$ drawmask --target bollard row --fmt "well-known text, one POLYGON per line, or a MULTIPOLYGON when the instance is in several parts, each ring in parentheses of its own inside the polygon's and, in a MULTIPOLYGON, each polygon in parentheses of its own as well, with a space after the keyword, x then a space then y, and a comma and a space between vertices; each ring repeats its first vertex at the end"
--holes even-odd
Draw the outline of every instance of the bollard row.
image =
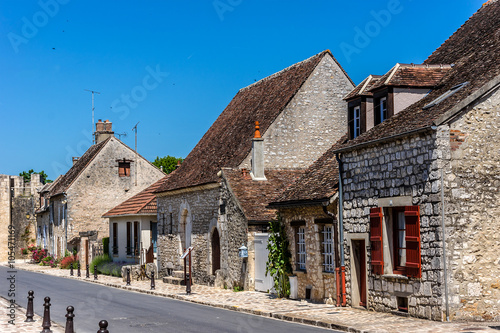
MULTIPOLYGON (((42 326, 42 331, 39 333, 52 333, 51 326, 50 308, 51 306, 50 301, 50 297, 45 297, 43 307, 44 305, 44 312, 42 326)), ((75 333, 74 328, 74 319, 75 315, 73 306, 69 306, 66 308, 67 314, 64 316, 67 318, 66 321, 65 333, 75 333)), ((26 313, 26 318, 25 322, 34 322, 35 320, 33 319, 34 315, 33 307, 34 297, 34 291, 30 290, 28 293, 28 303, 26 313)), ((109 333, 108 329, 108 323, 106 320, 102 320, 98 323, 99 329, 96 333, 109 333)))

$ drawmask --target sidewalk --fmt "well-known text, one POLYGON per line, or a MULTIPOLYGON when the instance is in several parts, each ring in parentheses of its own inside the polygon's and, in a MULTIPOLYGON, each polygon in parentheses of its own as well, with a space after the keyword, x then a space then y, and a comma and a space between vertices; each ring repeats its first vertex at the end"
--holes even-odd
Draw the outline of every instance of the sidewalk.
POLYGON ((500 333, 499 329, 490 328, 497 325, 500 329, 500 323, 473 323, 455 322, 449 323, 437 322, 409 317, 402 317, 390 314, 350 308, 345 308, 286 299, 278 299, 269 294, 246 291, 238 292, 199 285, 192 286, 192 294, 187 296, 184 286, 177 286, 164 283, 160 280, 156 281, 156 290, 150 290, 150 281, 132 281, 131 286, 127 286, 121 278, 99 275, 98 281, 94 281, 92 274, 89 280, 85 278, 85 273, 83 269, 81 278, 76 277, 76 269, 72 278, 69 271, 24 263, 16 263, 16 270, 26 270, 85 281, 89 283, 97 283, 113 287, 186 301, 242 312, 328 328, 351 332, 370 333, 399 333, 403 332, 414 333, 461 333, 480 331, 486 333, 500 333))
MULTIPOLYGON (((10 311, 7 307, 11 304, 9 301, 2 297, 0 297, 0 315, 2 319, 0 325, 0 331, 7 333, 38 333, 42 330, 42 326, 43 318, 35 314, 33 318, 36 321, 32 322, 23 322, 26 318, 26 310, 19 306, 15 306, 15 314, 14 325, 7 322, 12 318, 8 317, 10 311)), ((64 333, 64 328, 52 322, 51 329, 53 333, 64 333)))

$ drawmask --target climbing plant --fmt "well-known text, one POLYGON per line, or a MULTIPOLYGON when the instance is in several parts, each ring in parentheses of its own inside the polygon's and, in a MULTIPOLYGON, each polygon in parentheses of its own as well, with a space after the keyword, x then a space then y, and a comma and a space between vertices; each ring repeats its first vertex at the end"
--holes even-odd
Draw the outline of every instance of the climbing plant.
POLYGON ((293 271, 290 262, 291 255, 289 249, 289 243, 286 234, 286 230, 284 225, 281 220, 281 217, 278 212, 276 219, 270 222, 270 230, 269 241, 267 247, 269 251, 268 261, 266 263, 266 275, 272 275, 275 289, 278 297, 288 297, 290 293, 289 275, 293 271))

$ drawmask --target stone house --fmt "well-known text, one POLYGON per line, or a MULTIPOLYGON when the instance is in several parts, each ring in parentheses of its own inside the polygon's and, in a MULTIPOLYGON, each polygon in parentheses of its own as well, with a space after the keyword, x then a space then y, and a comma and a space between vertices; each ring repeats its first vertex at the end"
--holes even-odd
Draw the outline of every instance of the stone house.
MULTIPOLYGON (((407 66, 415 73, 411 74, 402 68, 396 69, 380 78, 370 89, 371 106, 366 107, 365 125, 349 125, 349 140, 333 152, 339 156, 342 190, 338 193, 345 209, 340 216, 343 224, 347 301, 354 307, 361 298, 366 298, 366 307, 378 311, 406 313, 413 316, 437 320, 448 318, 463 320, 500 320, 500 235, 499 185, 500 99, 500 1, 488 1, 420 66, 407 66), (417 88, 420 80, 436 84, 427 94, 414 90, 419 97, 407 106, 394 92, 392 98, 389 85, 395 78, 417 88), (438 78, 433 75, 412 75, 417 72, 433 70, 443 68, 438 78), (369 118, 375 120, 372 128, 369 118)), ((349 95, 349 120, 359 118, 362 107, 355 111, 358 94, 349 95)))
POLYGON ((38 208, 35 212, 36 216, 36 245, 41 247, 45 249, 50 253, 54 253, 55 242, 55 238, 53 232, 52 225, 50 222, 51 218, 49 209, 50 205, 50 198, 49 194, 50 190, 57 182, 61 176, 59 176, 54 182, 45 184, 43 187, 39 189, 39 203, 38 208))
POLYGON ((0 262, 6 262, 14 257, 20 258, 21 254, 21 248, 25 248, 34 243, 36 238, 35 229, 36 222, 35 217, 35 211, 37 208, 39 195, 37 190, 44 185, 39 174, 31 174, 31 178, 29 182, 25 182, 23 176, 0 175, 0 234, 3 240, 0 244, 2 251, 0 255, 0 262))
POLYGON ((338 165, 333 151, 341 144, 346 141, 346 134, 339 141, 328 150, 289 186, 270 202, 267 207, 277 209, 286 228, 293 272, 297 287, 291 289, 291 298, 307 299, 318 302, 335 302, 338 306, 345 305, 345 298, 342 294, 342 262, 339 249, 338 209, 338 165))
MULTIPOLYGON (((158 231, 157 208, 157 201, 154 192, 164 180, 164 177, 134 196, 121 203, 104 214, 102 217, 109 219, 109 252, 114 262, 150 263, 156 262, 157 256, 157 238, 158 234, 165 234, 165 224, 163 223, 158 231)), ((160 217, 164 220, 164 215, 160 217)))
POLYGON ((167 215, 168 223, 172 225, 171 234, 159 236, 159 270, 164 273, 171 269, 180 270, 183 264, 179 259, 183 249, 193 246, 193 278, 196 283, 224 286, 231 288, 238 285, 247 289, 269 290, 273 286, 265 276, 265 263, 267 259, 267 223, 274 213, 269 213, 265 207, 277 191, 296 178, 297 170, 306 168, 324 153, 344 132, 346 121, 344 96, 353 88, 353 83, 329 51, 324 51, 240 90, 173 175, 167 179, 157 191, 159 213, 167 215), (238 249, 243 245, 249 248, 249 259, 238 258, 238 249), (255 193, 254 203, 243 196, 244 192, 255 193), (254 124, 257 120, 260 126, 256 132, 254 124))
POLYGON ((74 163, 70 170, 51 186, 48 196, 49 200, 49 230, 52 230, 51 236, 54 240, 51 254, 57 257, 64 255, 66 249, 71 250, 76 249, 83 265, 90 263, 92 245, 98 246, 103 238, 108 236, 108 219, 101 216, 119 203, 141 191, 164 176, 165 174, 114 136, 111 122, 99 120, 96 124, 95 143, 80 158, 74 158, 74 163))

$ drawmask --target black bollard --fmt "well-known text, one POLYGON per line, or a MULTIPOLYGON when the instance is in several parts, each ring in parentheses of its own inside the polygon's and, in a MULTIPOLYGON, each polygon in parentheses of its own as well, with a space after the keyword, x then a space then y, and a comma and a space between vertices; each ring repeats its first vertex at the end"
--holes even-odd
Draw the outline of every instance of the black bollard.
POLYGON ((107 331, 108 323, 106 320, 101 320, 99 323, 99 329, 100 327, 99 331, 96 332, 98 333, 109 333, 108 329, 107 331))
POLYGON ((131 283, 130 278, 130 268, 127 268, 126 284, 128 286, 132 285, 131 284, 130 281, 131 283))
POLYGON ((33 307, 34 291, 30 290, 28 293, 28 302, 26 314, 26 318, 25 322, 34 322, 35 320, 33 319, 34 315, 33 307))
POLYGON ((190 295, 191 293, 191 280, 190 280, 191 278, 189 273, 186 273, 186 291, 187 295, 190 295))
POLYGON ((44 300, 45 301, 44 306, 44 313, 42 326, 43 330, 39 333, 52 333, 52 331, 50 329, 51 325, 50 312, 50 305, 51 307, 50 301, 50 297, 45 297, 44 300))
POLYGON ((94 265, 94 280, 98 280, 97 273, 97 267, 98 266, 94 265))
POLYGON ((77 276, 80 277, 81 277, 80 263, 78 261, 77 266, 77 276))
POLYGON ((71 263, 70 266, 70 276, 71 276, 75 275, 73 273, 73 263, 71 263))
POLYGON ((87 264, 86 267, 86 278, 89 278, 89 264, 87 264))
POLYGON ((154 271, 152 271, 151 274, 151 290, 155 290, 155 284, 154 271))
POLYGON ((65 333, 74 333, 73 319, 75 316, 73 312, 74 312, 74 307, 70 306, 68 306, 67 309, 67 314, 64 316, 67 318, 66 322, 65 333))

